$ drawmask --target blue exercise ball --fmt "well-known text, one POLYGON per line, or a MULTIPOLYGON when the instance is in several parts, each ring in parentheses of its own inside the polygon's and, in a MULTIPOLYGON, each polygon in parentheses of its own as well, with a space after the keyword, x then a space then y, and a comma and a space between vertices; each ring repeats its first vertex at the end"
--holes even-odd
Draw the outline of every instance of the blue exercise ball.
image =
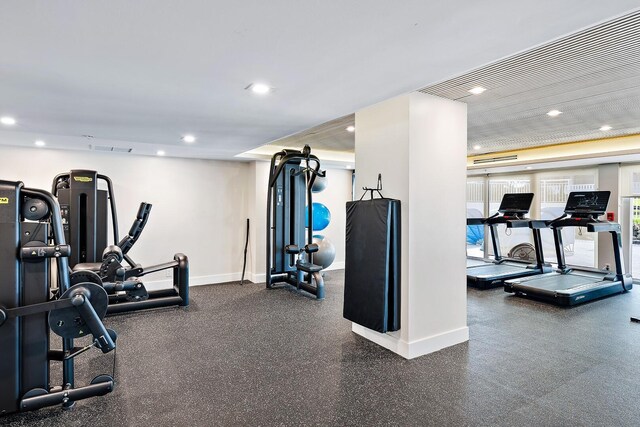
POLYGON ((336 249, 332 242, 323 235, 313 235, 313 243, 317 244, 319 248, 318 252, 313 254, 313 263, 316 265, 320 265, 324 270, 331 265, 335 259, 336 253, 336 249))
POLYGON ((483 243, 484 237, 484 226, 480 225, 467 225, 467 244, 475 245, 479 245, 483 243))
MULTIPOLYGON (((324 204, 316 202, 312 202, 312 206, 313 222, 312 227, 313 225, 312 231, 319 231, 323 230, 327 227, 330 222, 331 218, 331 214, 328 208, 324 204)), ((309 228, 308 207, 305 210, 305 227, 309 228)))

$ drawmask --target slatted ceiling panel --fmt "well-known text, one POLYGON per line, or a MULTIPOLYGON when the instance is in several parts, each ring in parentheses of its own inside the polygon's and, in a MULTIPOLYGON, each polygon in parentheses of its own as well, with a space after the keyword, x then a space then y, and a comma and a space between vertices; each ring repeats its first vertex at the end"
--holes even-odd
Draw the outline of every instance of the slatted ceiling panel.
POLYGON ((524 70, 534 77, 542 78, 550 72, 552 76, 556 74, 553 68, 557 65, 561 65, 566 68, 574 67, 577 61, 577 70, 584 70, 583 61, 588 60, 591 68, 596 67, 603 60, 607 64, 609 56, 619 53, 626 55, 633 46, 639 44, 638 33, 640 29, 640 12, 635 12, 623 17, 582 31, 531 50, 501 60, 452 79, 424 88, 421 92, 436 94, 452 99, 458 99, 471 96, 466 90, 478 83, 493 83, 492 88, 508 82, 509 76, 520 81, 524 70))
POLYGON ((468 154, 480 154, 584 140, 640 133, 640 10, 622 17, 601 24, 547 44, 496 62, 452 79, 424 88, 422 92, 468 103, 468 154), (473 86, 484 86, 488 91, 476 96, 467 93, 473 86), (557 109, 564 113, 554 118, 546 116, 546 111, 557 109), (612 126, 612 131, 600 132, 598 127, 606 124, 612 126), (473 145, 481 145, 481 150, 472 150, 473 145))

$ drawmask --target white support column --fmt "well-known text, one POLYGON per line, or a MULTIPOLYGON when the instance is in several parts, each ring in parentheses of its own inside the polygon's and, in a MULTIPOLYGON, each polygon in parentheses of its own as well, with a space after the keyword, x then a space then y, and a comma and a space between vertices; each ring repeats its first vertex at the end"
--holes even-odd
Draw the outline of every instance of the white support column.
MULTIPOLYGON (((617 163, 613 164, 604 164, 598 166, 598 190, 611 191, 611 194, 607 211, 615 214, 615 221, 619 222, 620 218, 621 208, 620 204, 621 202, 619 189, 620 187, 620 165, 617 163)), ((615 263, 610 235, 602 233, 598 237, 598 242, 596 256, 596 268, 603 268, 608 265, 615 270, 615 263)), ((628 269, 628 265, 624 266, 628 269)))
POLYGON ((468 340, 466 288, 465 228, 466 222, 466 104, 420 93, 412 93, 377 104, 356 113, 356 189, 375 186, 378 173, 382 174, 384 197, 400 199, 402 204, 402 260, 401 267, 402 305, 401 330, 394 333, 380 334, 353 323, 353 331, 407 358, 413 358, 468 340))
POLYGON ((266 275, 266 213, 267 193, 269 170, 269 162, 261 161, 253 161, 250 165, 250 186, 248 208, 250 223, 248 265, 246 278, 255 283, 260 283, 265 281, 266 275))
POLYGON ((628 273, 632 273, 633 269, 632 259, 633 243, 633 207, 635 199, 629 196, 623 196, 621 199, 621 207, 619 221, 621 225, 623 248, 623 259, 625 267, 628 273))

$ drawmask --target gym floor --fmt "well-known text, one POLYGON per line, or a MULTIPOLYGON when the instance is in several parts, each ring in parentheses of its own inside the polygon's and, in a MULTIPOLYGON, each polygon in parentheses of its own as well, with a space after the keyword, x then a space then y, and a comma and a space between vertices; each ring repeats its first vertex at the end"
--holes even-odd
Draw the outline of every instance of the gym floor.
MULTIPOLYGON (((116 372, 117 389, 109 395, 78 402, 74 411, 62 411, 57 407, 0 418, 0 423, 8 426, 45 425, 83 426, 270 425, 488 425, 523 426, 539 425, 640 426, 640 388, 637 381, 640 376, 640 325, 629 322, 630 314, 640 314, 640 289, 568 310, 511 296, 500 289, 468 292, 471 341, 415 360, 406 360, 350 332, 350 323, 342 318, 343 271, 326 272, 327 298, 322 303, 286 290, 267 291, 263 285, 233 283, 192 288, 192 306, 186 310, 171 308, 107 318, 107 325, 119 332, 116 372)), ((79 386, 100 373, 112 373, 113 354, 101 355, 97 350, 80 356, 76 366, 79 386)))

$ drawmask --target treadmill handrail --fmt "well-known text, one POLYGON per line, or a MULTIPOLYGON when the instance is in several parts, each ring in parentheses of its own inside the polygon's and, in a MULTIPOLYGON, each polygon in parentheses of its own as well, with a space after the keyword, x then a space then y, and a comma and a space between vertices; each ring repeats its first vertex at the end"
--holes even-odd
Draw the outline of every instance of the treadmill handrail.
MULTIPOLYGON (((570 217, 561 218, 552 221, 549 228, 555 229, 559 229, 569 227, 582 227, 589 228, 591 225, 604 223, 607 221, 602 221, 598 219, 591 216, 587 217, 582 217, 568 216, 570 217)), ((611 231, 609 230, 602 230, 605 231, 611 231)))
POLYGON ((621 233, 621 226, 619 223, 607 221, 597 221, 599 222, 594 222, 587 224, 587 232, 608 232, 621 233))
POLYGON ((505 214, 501 215, 499 213, 488 218, 485 223, 491 226, 491 225, 506 224, 510 221, 519 221, 526 220, 525 216, 513 215, 509 215, 505 214))
POLYGON ((509 228, 530 228, 529 225, 531 221, 532 220, 528 219, 524 218, 525 219, 515 219, 506 221, 506 227, 509 228))
POLYGON ((553 220, 530 220, 528 226, 532 229, 544 229, 548 228, 550 224, 553 220))
POLYGON ((486 221, 486 219, 484 218, 467 218, 467 224, 468 226, 479 225, 484 225, 486 221))

